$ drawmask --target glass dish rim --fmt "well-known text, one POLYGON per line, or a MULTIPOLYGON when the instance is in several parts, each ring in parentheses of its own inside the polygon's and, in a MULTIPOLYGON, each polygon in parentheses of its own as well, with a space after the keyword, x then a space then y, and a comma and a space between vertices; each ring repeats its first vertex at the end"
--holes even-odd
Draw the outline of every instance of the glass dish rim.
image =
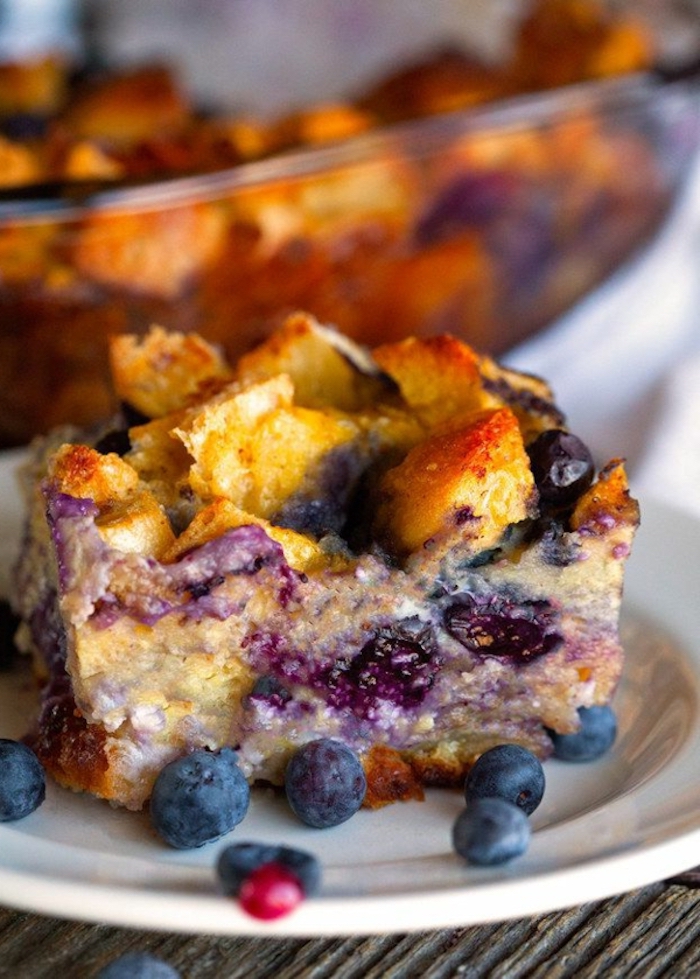
POLYGON ((531 128, 535 125, 551 125, 585 111, 598 110, 608 115, 647 107, 662 93, 681 93, 693 98, 700 90, 700 76, 667 78, 657 71, 644 71, 531 93, 525 93, 470 108, 389 125, 341 141, 302 148, 212 172, 165 177, 115 184, 94 182, 56 182, 0 190, 0 227, 48 222, 68 222, 95 215, 145 212, 210 202, 281 181, 299 179, 370 161, 382 153, 402 151, 416 156, 433 150, 451 139, 531 128))

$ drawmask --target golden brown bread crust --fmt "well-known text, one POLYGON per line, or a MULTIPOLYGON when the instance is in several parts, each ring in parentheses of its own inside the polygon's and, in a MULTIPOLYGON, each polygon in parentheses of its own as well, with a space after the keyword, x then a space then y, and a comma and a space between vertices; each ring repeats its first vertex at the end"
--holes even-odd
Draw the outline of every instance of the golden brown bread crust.
POLYGON ((488 518, 478 523, 479 548, 485 550, 497 544, 508 525, 519 522, 534 514, 534 484, 521 432, 516 417, 508 407, 478 414, 468 425, 431 435, 409 451, 402 463, 388 471, 380 483, 380 500, 376 515, 377 537, 387 541, 387 547, 392 553, 408 555, 454 528, 446 526, 446 515, 465 524, 484 516, 484 504, 488 509, 488 518))
POLYGON ((36 735, 31 737, 31 745, 45 769, 60 785, 78 791, 85 791, 109 798, 114 796, 116 786, 105 751, 105 731, 98 726, 88 724, 71 698, 55 702, 42 716, 42 724, 36 735))
POLYGON ((377 809, 394 802, 414 800, 422 801, 424 797, 423 781, 410 762, 403 757, 400 752, 385 745, 375 744, 369 750, 363 760, 367 783, 367 787, 364 803, 365 808, 377 809))

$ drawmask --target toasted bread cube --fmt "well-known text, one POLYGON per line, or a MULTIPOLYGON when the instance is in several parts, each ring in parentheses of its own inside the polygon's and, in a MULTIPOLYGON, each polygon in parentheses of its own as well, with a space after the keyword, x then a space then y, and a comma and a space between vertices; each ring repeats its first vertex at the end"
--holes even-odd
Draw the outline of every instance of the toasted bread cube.
POLYGON ((561 426, 564 420, 560 411, 556 408, 550 387, 540 378, 510 370, 488 357, 479 355, 469 346, 448 335, 424 338, 412 338, 396 343, 381 345, 373 351, 374 358, 382 369, 398 383, 403 397, 409 406, 430 430, 447 423, 459 426, 472 414, 507 406, 513 410, 521 425, 526 441, 544 429, 561 426))
POLYGON ((63 444, 51 460, 49 476, 58 486, 61 492, 74 497, 84 499, 91 499, 100 509, 109 504, 133 494, 138 487, 139 479, 137 472, 126 462, 114 453, 103 455, 87 445, 77 444, 63 444))
POLYGON ((115 390, 118 396, 150 418, 159 418, 182 408, 203 383, 212 379, 230 379, 231 372, 224 358, 214 346, 195 334, 171 333, 154 324, 143 339, 129 333, 111 337, 109 355, 115 390))
POLYGON ((263 380, 281 373, 289 375, 294 384, 296 404, 306 407, 332 406, 347 411, 355 410, 370 404, 375 400, 382 381, 379 377, 379 369, 368 354, 350 340, 319 324, 315 318, 305 313, 298 313, 288 318, 280 329, 249 353, 242 356, 238 363, 237 378, 245 383, 263 380), (343 354, 343 347, 349 348, 353 359, 343 354), (362 369, 359 364, 364 360, 366 366, 362 369))
POLYGON ((293 404, 293 385, 288 375, 280 375, 267 381, 252 385, 224 400, 211 402, 200 412, 189 418, 174 430, 194 459, 189 478, 192 489, 204 500, 222 496, 239 507, 261 517, 271 518, 292 494, 303 489, 316 467, 330 451, 358 437, 360 430, 356 423, 336 412, 306 409, 293 404))
POLYGON ((472 539, 476 550, 487 549, 497 544, 506 528, 530 516, 535 492, 534 481, 516 417, 508 408, 481 414, 465 428, 434 434, 410 451, 403 462, 385 475, 380 486, 381 501, 378 511, 378 525, 382 538, 394 552, 406 554, 426 546, 439 535, 459 527, 465 536, 472 539))
POLYGON ((49 474, 62 493, 81 499, 90 499, 100 509, 95 522, 102 537, 110 546, 128 553, 151 554, 158 558, 173 543, 174 535, 166 514, 150 491, 140 487, 138 474, 129 464, 114 453, 103 455, 88 446, 65 444, 52 461, 49 474))
POLYGON ((610 529, 611 518, 617 521, 618 525, 627 531, 635 527, 639 519, 639 503, 630 495, 627 477, 623 461, 618 459, 612 459, 600 473, 598 478, 579 499, 571 517, 571 526, 575 531, 587 526, 597 531, 610 529))
POLYGON ((614 15, 608 5, 597 0, 538 0, 520 24, 516 38, 513 67, 514 83, 520 87, 551 88, 582 81, 586 79, 642 70, 652 65, 655 55, 655 46, 651 31, 643 21, 632 16, 614 15))
POLYGON ((329 102, 316 105, 284 117, 273 126, 273 140, 281 148, 291 145, 308 144, 320 144, 349 138, 371 129, 376 122, 372 115, 349 103, 329 102))
POLYGON ((41 168, 36 154, 29 148, 21 144, 13 142, 0 136, 0 187, 11 187, 25 185, 41 178, 41 168))
POLYGON ((296 492, 306 490, 315 483, 315 473, 326 457, 334 450, 356 440, 359 435, 359 428, 351 419, 338 416, 329 411, 315 411, 299 407, 294 407, 288 410, 281 409, 268 416, 251 439, 252 457, 255 488, 252 500, 254 512, 258 512, 263 516, 273 516, 283 503, 296 492), (276 445, 280 448, 271 459, 269 445, 276 445))
POLYGON ((251 471, 252 459, 251 443, 255 430, 268 415, 281 407, 291 408, 294 387, 287 375, 280 375, 232 394, 226 399, 195 409, 172 430, 194 460, 190 470, 189 479, 194 490, 204 499, 223 497, 246 510, 245 501, 254 489, 254 477, 251 471))
POLYGON ((125 176, 125 166, 110 155, 96 142, 88 140, 81 140, 68 150, 62 166, 62 176, 70 180, 116 180, 125 176))
POLYGON ((143 490, 124 499, 112 502, 106 505, 95 521, 101 536, 110 547, 124 552, 151 555, 158 560, 173 545, 175 538, 167 515, 150 492, 143 490))
POLYGON ((108 287, 124 290, 129 294, 148 295, 172 301, 181 296, 194 279, 219 258, 226 239, 226 217, 223 209, 214 202, 205 202, 141 211, 135 210, 119 214, 117 219, 108 211, 93 210, 72 237, 69 259, 79 275, 108 287))
POLYGON ((449 336, 437 336, 423 339, 413 337, 397 343, 381 345, 373 351, 374 358, 382 369, 397 382, 404 400, 429 429, 447 420, 496 407, 499 402, 483 389, 479 367, 480 359, 470 347, 449 336))
POLYGON ((57 54, 35 57, 24 57, 20 60, 8 60, 6 51, 0 64, 0 116, 5 118, 18 114, 28 114, 47 117, 57 112, 65 99, 69 74, 69 65, 66 59, 57 54))
POLYGON ((177 509, 182 504, 182 494, 187 495, 187 477, 192 460, 181 441, 173 435, 172 430, 183 414, 176 413, 130 429, 131 450, 124 458, 136 470, 141 480, 147 484, 160 504, 172 510, 177 509))

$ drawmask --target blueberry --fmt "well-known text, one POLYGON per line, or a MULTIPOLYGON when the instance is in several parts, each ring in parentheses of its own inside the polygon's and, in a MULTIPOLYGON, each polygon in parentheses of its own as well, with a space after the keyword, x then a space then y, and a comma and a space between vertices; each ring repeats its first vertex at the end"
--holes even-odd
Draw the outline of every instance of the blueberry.
POLYGON ((114 426, 105 432, 95 444, 94 447, 99 453, 104 454, 114 453, 120 456, 126 455, 132 448, 129 432, 130 428, 143 425, 149 422, 150 418, 126 402, 121 402, 119 416, 114 419, 114 426))
POLYGON ((115 959, 101 970, 95 979, 180 979, 180 973, 166 962, 159 958, 148 953, 138 952, 128 952, 115 959))
POLYGON ((329 671, 323 672, 322 680, 329 705, 342 709, 350 708, 355 713, 369 718, 383 700, 409 710, 422 703, 435 681, 435 659, 432 651, 419 642, 399 635, 380 634, 371 640, 351 658, 337 657, 329 671))
POLYGON ((594 474, 594 463, 590 452, 586 446, 577 436, 560 429, 550 429, 543 432, 528 446, 531 468, 542 502, 552 507, 564 507, 573 503, 591 485, 594 474))
POLYGON ((285 789, 290 806, 297 816, 308 825, 318 828, 323 828, 337 825, 347 820, 361 807, 366 791, 366 780, 362 764, 354 751, 342 743, 331 739, 319 739, 302 745, 292 756, 285 773, 285 789))
POLYGON ((465 797, 468 804, 477 798, 490 797, 499 797, 521 808, 526 815, 530 815, 541 802, 545 787, 545 777, 541 763, 533 753, 516 744, 503 744, 484 752, 475 763, 467 777, 465 785, 465 797))
POLYGON ((30 814, 40 806, 45 797, 45 774, 42 766, 33 751, 22 743, 7 739, 0 739, 0 821, 11 821, 18 820, 30 814))
POLYGON ((244 842, 225 847, 220 853, 217 864, 217 873, 223 889, 227 895, 237 896, 243 883, 253 871, 264 865, 275 863, 282 866, 292 873, 298 880, 305 897, 311 896, 319 890, 321 879, 321 868, 318 859, 308 852, 287 846, 249 842, 244 842))
POLYGON ((562 637, 556 628, 558 621, 556 610, 545 601, 527 601, 515 595, 511 601, 505 595, 481 596, 464 594, 444 610, 444 623, 446 630, 467 649, 480 657, 511 657, 517 662, 527 662, 552 651, 561 645, 562 637))
POLYGON ((245 816, 249 804, 250 790, 245 778, 238 766, 236 753, 229 747, 216 752, 197 750, 166 765, 156 779, 150 803, 151 820, 158 834, 169 844, 180 849, 197 847, 217 839, 235 827, 245 816))
POLYGON ((617 719, 611 707, 605 705, 579 708, 580 727, 577 732, 570 734, 560 734, 553 731, 549 731, 554 747, 554 756, 562 760, 576 762, 585 762, 594 760, 605 754, 614 743, 617 733, 617 719))
POLYGON ((514 804, 497 797, 475 798, 460 814, 453 825, 452 838, 455 851, 470 863, 485 866, 502 864, 524 853, 528 846, 531 834, 530 824, 524 811, 514 804))

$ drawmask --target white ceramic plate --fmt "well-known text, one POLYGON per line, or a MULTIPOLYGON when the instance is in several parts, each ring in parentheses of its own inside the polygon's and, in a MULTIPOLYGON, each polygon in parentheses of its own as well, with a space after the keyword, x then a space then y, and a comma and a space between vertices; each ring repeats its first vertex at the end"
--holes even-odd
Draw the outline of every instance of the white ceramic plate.
MULTIPOLYGON (((449 927, 529 915, 608 896, 681 872, 700 862, 700 566, 700 526, 658 504, 644 506, 644 518, 627 578, 624 634, 629 662, 617 700, 621 735, 607 759, 587 765, 546 764, 547 789, 543 803, 532 817, 534 836, 525 856, 500 869, 470 868, 452 852, 449 831, 462 803, 459 792, 432 792, 424 803, 397 804, 377 812, 361 812, 340 827, 319 831, 298 825, 282 802, 268 791, 255 792, 250 813, 229 839, 283 842, 316 852, 323 864, 323 893, 276 923, 259 923, 241 912, 235 902, 218 895, 213 867, 221 842, 190 852, 173 851, 154 838, 145 815, 113 810, 103 803, 49 786, 45 805, 24 820, 0 826, 0 903, 57 916, 176 931, 229 934, 301 935, 356 934, 449 927)), ((15 454, 0 456, 0 561, 6 580, 21 521, 12 472, 15 454)), ((34 696, 26 676, 0 674, 0 737, 22 735, 34 696)))

